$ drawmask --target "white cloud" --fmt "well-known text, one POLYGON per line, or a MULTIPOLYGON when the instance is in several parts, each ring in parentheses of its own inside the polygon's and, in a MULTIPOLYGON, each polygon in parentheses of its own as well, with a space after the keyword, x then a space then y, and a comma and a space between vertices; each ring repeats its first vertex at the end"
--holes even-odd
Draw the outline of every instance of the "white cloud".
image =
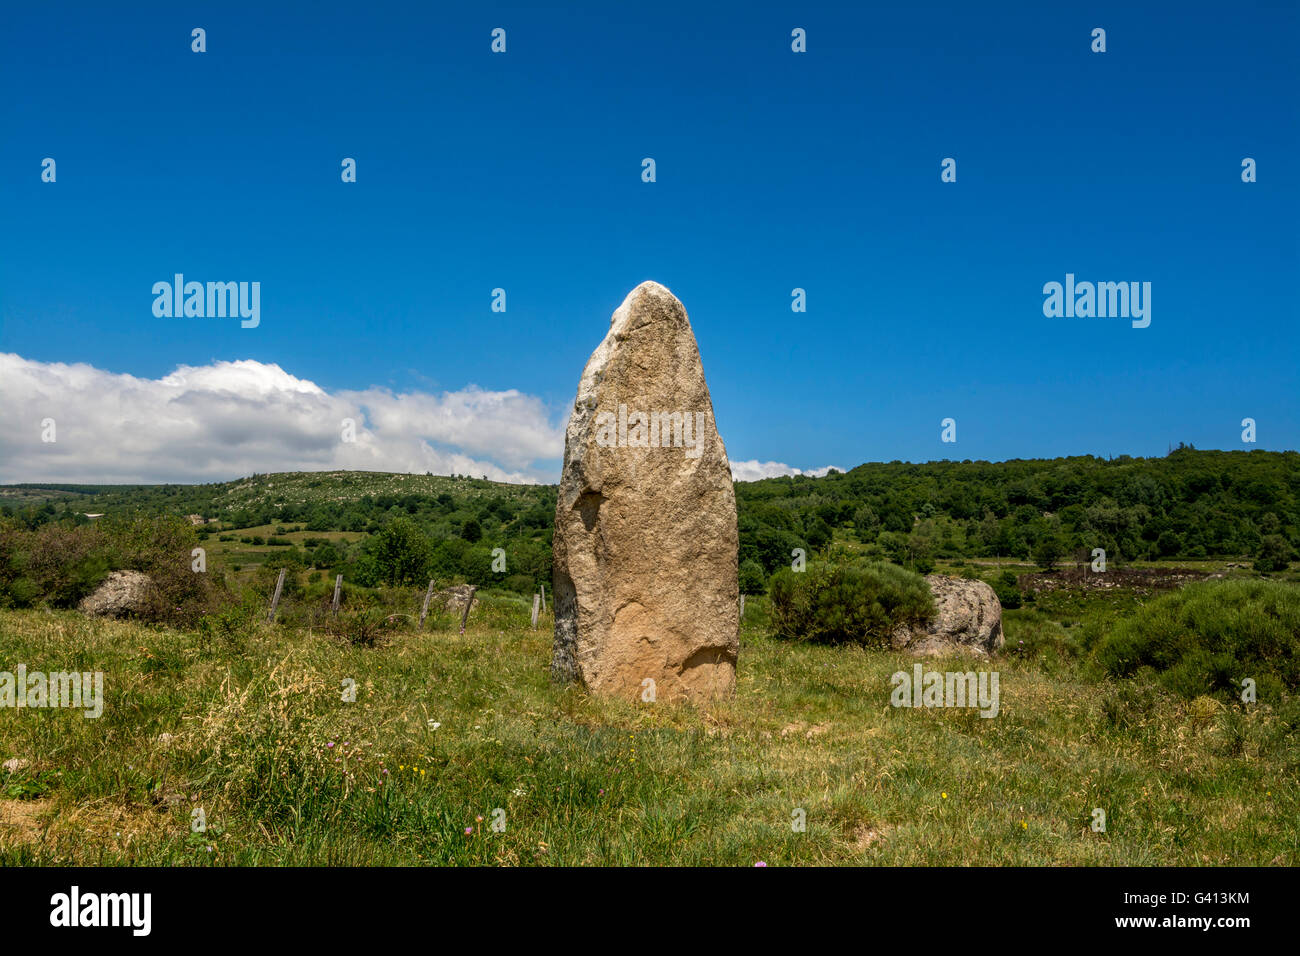
POLYGON ((740 462, 736 461, 730 462, 733 479, 739 481, 753 481, 765 478, 790 475, 803 475, 815 477, 825 476, 832 468, 843 473, 844 469, 837 466, 824 466, 819 468, 803 470, 778 462, 760 462, 756 460, 740 462))
POLYGON ((559 467, 541 464, 563 457, 563 424, 553 424, 541 400, 514 390, 491 392, 472 386, 453 392, 396 394, 382 388, 331 393, 274 365, 249 360, 182 367, 157 380, 104 371, 85 364, 43 363, 0 352, 0 482, 77 482, 81 483, 222 481, 253 473, 341 469, 446 474, 466 474, 513 482, 556 481, 559 467), (356 442, 341 441, 342 421, 348 417, 356 422, 356 442), (53 418, 56 442, 42 442, 42 421, 53 418))

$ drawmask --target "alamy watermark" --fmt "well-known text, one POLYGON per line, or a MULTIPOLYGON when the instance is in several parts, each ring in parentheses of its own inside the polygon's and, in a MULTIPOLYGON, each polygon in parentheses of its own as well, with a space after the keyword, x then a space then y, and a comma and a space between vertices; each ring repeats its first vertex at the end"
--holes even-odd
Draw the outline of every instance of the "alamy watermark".
POLYGON ((595 442, 601 447, 659 448, 682 447, 686 458, 698 458, 703 453, 709 416, 705 411, 628 411, 627 405, 619 404, 617 413, 606 411, 598 413, 595 422, 595 442))
POLYGON ((1047 282, 1042 289, 1044 296, 1043 315, 1050 318, 1065 317, 1132 318, 1132 328, 1147 328, 1151 321, 1151 282, 1076 282, 1074 273, 1066 273, 1064 284, 1054 281, 1047 282))
POLYGON ((184 317, 242 317, 241 328, 256 328, 260 323, 260 282, 185 282, 183 274, 175 274, 172 282, 158 281, 152 287, 154 316, 159 318, 184 317))
POLYGON ((143 937, 151 934, 152 893, 82 893, 78 885, 73 885, 68 893, 56 893, 50 899, 51 911, 49 919, 50 925, 57 928, 96 927, 129 927, 135 937, 143 937))
POLYGON ((979 708, 981 718, 995 718, 1000 710, 999 672, 926 672, 919 662, 914 667, 911 676, 905 671, 895 672, 891 678, 891 705, 895 707, 934 707, 979 708))
POLYGON ((16 672, 0 671, 0 708, 59 708, 82 709, 84 718, 93 719, 103 714, 103 672, 57 672, 48 674, 38 671, 28 671, 25 664, 19 664, 16 672))

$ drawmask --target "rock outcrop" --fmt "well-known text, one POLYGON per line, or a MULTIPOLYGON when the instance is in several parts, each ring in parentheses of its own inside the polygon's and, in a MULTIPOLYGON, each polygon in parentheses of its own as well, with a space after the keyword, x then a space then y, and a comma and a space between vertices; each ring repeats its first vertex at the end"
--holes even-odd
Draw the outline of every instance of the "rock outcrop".
POLYGON ((725 449, 716 427, 696 341, 685 309, 666 287, 647 281, 633 290, 613 315, 608 333, 585 366, 566 433, 564 466, 558 496, 553 547, 555 635, 552 675, 560 681, 578 680, 595 693, 650 700, 697 699, 733 692, 738 644, 737 519, 733 485, 725 449))
POLYGON ((479 606, 479 598, 473 594, 477 589, 467 585, 454 585, 434 593, 430 606, 441 607, 444 612, 459 614, 463 612, 467 600, 472 601, 471 610, 479 606))
POLYGON ((900 625, 891 636, 892 648, 923 656, 934 656, 956 652, 984 658, 1002 648, 1004 641, 1001 619, 1002 607, 992 588, 984 582, 931 574, 926 576, 936 606, 936 616, 923 626, 900 625))
POLYGON ((79 607, 84 613, 103 616, 118 617, 140 614, 146 609, 148 592, 152 584, 151 578, 142 572, 125 570, 111 572, 97 588, 80 602, 79 607))

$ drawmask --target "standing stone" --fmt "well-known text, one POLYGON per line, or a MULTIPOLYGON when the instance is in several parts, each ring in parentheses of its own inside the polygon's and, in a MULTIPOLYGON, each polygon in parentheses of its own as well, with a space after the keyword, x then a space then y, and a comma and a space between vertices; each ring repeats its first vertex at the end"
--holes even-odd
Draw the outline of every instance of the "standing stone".
POLYGON ((739 640, 736 503, 728 459, 717 429, 696 341, 683 305, 664 286, 646 281, 633 290, 614 313, 607 335, 586 364, 566 432, 564 466, 558 496, 553 547, 555 635, 552 674, 557 681, 580 681, 595 693, 645 700, 652 679, 656 701, 724 695, 733 692, 739 640))

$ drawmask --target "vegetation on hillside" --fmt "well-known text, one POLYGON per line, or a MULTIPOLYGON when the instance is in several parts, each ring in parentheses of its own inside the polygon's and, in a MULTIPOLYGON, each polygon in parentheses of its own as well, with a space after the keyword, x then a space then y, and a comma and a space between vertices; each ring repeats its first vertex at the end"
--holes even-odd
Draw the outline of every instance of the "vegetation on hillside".
MULTIPOLYGON (((851 546, 861 555, 927 574, 940 561, 988 558, 1031 560, 1043 567, 1090 559, 1094 549, 1103 548, 1112 568, 1140 560, 1253 558, 1257 571, 1284 572, 1300 547, 1300 453, 1220 452, 1182 447, 1159 459, 1082 457, 1026 461, 865 464, 841 475, 784 477, 737 483, 741 588, 747 595, 764 593, 771 574, 790 564, 793 550, 830 556, 834 546, 851 546)), ((18 485, 0 488, 0 516, 27 530, 49 523, 88 523, 85 513, 113 516, 197 515, 209 522, 198 527, 198 539, 238 574, 243 563, 343 575, 365 588, 440 576, 529 594, 549 581, 556 487, 511 485, 461 477, 334 472, 261 475, 222 484, 145 486, 18 485), (492 570, 495 548, 507 552, 506 572, 492 570)), ((1012 582, 1000 590, 1013 599, 1012 582)))

